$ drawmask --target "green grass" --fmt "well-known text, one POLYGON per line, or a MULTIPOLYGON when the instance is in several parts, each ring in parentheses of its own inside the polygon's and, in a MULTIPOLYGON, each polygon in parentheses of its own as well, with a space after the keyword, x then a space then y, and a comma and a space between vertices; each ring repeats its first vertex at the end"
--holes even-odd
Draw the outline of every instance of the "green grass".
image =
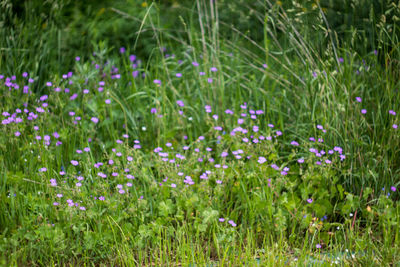
MULTIPOLYGON (((156 3, 125 5, 122 1, 101 11, 101 6, 87 6, 88 18, 77 12, 66 25, 63 9, 46 19, 33 13, 26 14, 23 21, 4 3, 0 31, 0 65, 1 114, 0 155, 0 252, 0 263, 5 266, 22 265, 227 266, 393 266, 399 263, 400 214, 399 201, 399 129, 392 127, 399 124, 399 114, 398 26, 390 21, 374 23, 372 33, 348 29, 340 33, 331 29, 332 17, 321 7, 306 1, 290 7, 259 0, 253 5, 240 2, 239 18, 249 13, 253 33, 245 32, 242 25, 231 25, 224 1, 215 6, 200 0, 193 4, 167 8, 156 3), (102 40, 95 34, 79 39, 78 24, 100 33, 114 22, 122 29, 134 20, 136 32, 117 41, 108 36, 102 40), (125 53, 120 53, 119 44, 126 37, 125 53), (91 43, 91 47, 80 48, 78 43, 91 43), (133 6, 142 8, 134 14, 133 6), (145 43, 151 46, 139 51, 145 43), (12 18, 13 26, 5 23, 12 18), (365 40, 361 45, 353 40, 365 40), (66 49, 68 43, 77 45, 66 49)), ((387 14, 397 14, 398 7, 388 4, 387 14)), ((346 6, 347 14, 356 11, 346 6)))

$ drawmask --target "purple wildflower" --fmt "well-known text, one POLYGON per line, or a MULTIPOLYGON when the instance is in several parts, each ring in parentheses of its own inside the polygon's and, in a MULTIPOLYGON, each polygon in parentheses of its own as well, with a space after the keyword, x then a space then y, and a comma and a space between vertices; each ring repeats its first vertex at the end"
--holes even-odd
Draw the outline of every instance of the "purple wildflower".
POLYGON ((229 220, 228 222, 231 226, 236 227, 237 225, 233 220, 229 220))
POLYGON ((295 146, 299 146, 299 143, 295 141, 293 141, 292 140, 291 145, 295 146))
POLYGON ((185 106, 183 101, 181 100, 177 100, 176 102, 178 106, 182 107, 185 106))
POLYGON ((258 162, 258 163, 262 164, 266 162, 267 161, 265 157, 259 157, 258 162))

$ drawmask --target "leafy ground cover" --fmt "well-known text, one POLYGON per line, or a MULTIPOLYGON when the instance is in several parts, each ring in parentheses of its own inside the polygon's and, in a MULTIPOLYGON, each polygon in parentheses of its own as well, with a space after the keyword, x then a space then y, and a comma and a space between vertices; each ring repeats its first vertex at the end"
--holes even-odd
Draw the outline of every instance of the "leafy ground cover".
MULTIPOLYGON (((340 38, 331 31, 323 7, 308 1, 295 12, 281 3, 259 2, 266 11, 249 9, 262 28, 262 42, 218 18, 218 4, 197 1, 191 10, 194 19, 182 20, 185 38, 173 38, 161 29, 156 3, 142 5, 140 30, 151 30, 154 47, 148 56, 139 56, 134 48, 141 40, 139 31, 135 43, 112 50, 106 40, 93 43, 92 51, 74 50, 75 56, 64 61, 74 63, 52 69, 61 59, 48 57, 47 69, 28 61, 37 55, 32 53, 24 59, 18 52, 1 57, 0 66, 1 113, 0 162, 1 183, 0 244, 2 265, 89 265, 224 266, 339 265, 343 266, 394 265, 399 262, 400 209, 398 205, 399 193, 399 81, 396 66, 399 57, 397 33, 398 26, 381 21, 373 26, 376 39, 363 45, 351 43, 365 33, 352 32, 350 40, 340 38), (307 23, 314 13, 313 26, 307 23), (14 57, 12 68, 6 63, 14 57)), ((132 16, 114 7, 113 12, 129 21, 132 16)), ((399 7, 389 4, 388 12, 397 14, 399 7)), ((2 45, 16 40, 3 38, 2 45)))

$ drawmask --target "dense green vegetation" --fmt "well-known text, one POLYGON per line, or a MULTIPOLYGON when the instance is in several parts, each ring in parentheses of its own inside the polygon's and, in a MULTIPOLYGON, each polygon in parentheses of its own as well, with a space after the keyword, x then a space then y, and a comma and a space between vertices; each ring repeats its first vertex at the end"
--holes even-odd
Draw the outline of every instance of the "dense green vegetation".
POLYGON ((261 1, 122 1, 1 1, 0 6, 0 112, 1 116, 0 155, 0 259, 1 265, 90 265, 223 266, 339 265, 344 266, 394 266, 400 261, 400 208, 398 204, 400 179, 399 90, 399 33, 400 5, 392 1, 261 1))

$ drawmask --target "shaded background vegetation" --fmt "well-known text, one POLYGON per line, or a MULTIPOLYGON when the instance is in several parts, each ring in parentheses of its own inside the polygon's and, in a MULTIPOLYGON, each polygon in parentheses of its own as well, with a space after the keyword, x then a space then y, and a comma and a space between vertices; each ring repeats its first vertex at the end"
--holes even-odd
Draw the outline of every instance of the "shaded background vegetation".
MULTIPOLYGON (((312 213, 325 220, 323 233, 329 241, 331 230, 345 223, 350 232, 342 235, 351 244, 362 231, 372 231, 385 242, 387 251, 397 256, 396 246, 392 251, 392 240, 398 240, 399 210, 397 203, 399 193, 388 188, 400 186, 400 139, 393 125, 399 121, 387 111, 399 111, 399 3, 392 1, 305 0, 291 1, 269 1, 219 0, 215 10, 208 0, 188 1, 4 1, 0 2, 0 75, 20 75, 26 70, 35 81, 32 96, 22 95, 29 101, 37 96, 54 93, 44 84, 49 81, 63 82, 59 75, 73 70, 78 83, 95 89, 100 79, 109 82, 106 89, 117 103, 111 113, 100 93, 82 103, 82 115, 99 114, 103 120, 97 128, 85 124, 80 131, 65 129, 63 136, 68 142, 61 153, 44 153, 45 157, 55 158, 53 167, 57 170, 68 164, 77 147, 84 147, 88 129, 98 142, 92 152, 98 158, 111 149, 122 128, 133 138, 139 138, 146 152, 169 141, 179 144, 188 134, 188 142, 195 142, 197 137, 209 129, 207 113, 199 112, 212 103, 215 114, 223 115, 226 108, 237 108, 236 113, 240 113, 238 105, 246 101, 250 107, 264 109, 266 119, 259 123, 265 130, 267 122, 274 122, 276 129, 284 131, 283 144, 279 149, 279 161, 288 162, 304 154, 293 151, 292 139, 306 143, 309 137, 318 135, 316 124, 329 128, 320 147, 341 146, 347 158, 332 172, 316 172, 311 175, 292 176, 294 184, 298 182, 308 186, 321 199, 314 201, 312 213), (217 67, 212 86, 199 76, 198 69, 191 65, 197 59, 204 70, 217 67), (187 114, 192 119, 186 123, 180 122, 176 100, 184 100, 187 114), (134 52, 142 62, 138 68, 130 66, 128 56, 134 52), (156 120, 150 111, 153 106, 168 116, 156 120), (353 232, 356 217, 362 230, 353 232), (183 71, 183 79, 174 79, 177 71, 183 71), (111 75, 117 72, 121 74, 121 79, 112 80, 111 75), (146 76, 131 77, 134 69, 146 76), (154 85, 153 79, 161 79, 163 86, 154 85), (130 54, 120 54, 120 47, 125 47, 130 54), (102 66, 100 71, 93 70, 94 64, 102 66), (354 211, 359 211, 358 216, 348 217, 354 211), (166 56, 170 53, 178 53, 176 58, 166 56), (81 62, 74 62, 79 55, 81 62)), ((29 141, 3 135, 0 144, 0 163, 5 176, 1 193, 6 212, 0 215, 4 236, 13 237, 4 246, 18 248, 18 241, 36 239, 26 230, 35 227, 26 218, 37 218, 36 214, 27 212, 25 207, 37 205, 19 193, 19 208, 14 208, 12 193, 20 187, 30 193, 33 187, 19 178, 43 166, 29 155, 29 141), (20 230, 20 235, 8 232, 8 228, 20 230), (29 166, 23 160, 25 156, 33 159, 29 166)), ((293 195, 303 195, 288 205, 286 182, 279 201, 252 200, 247 197, 252 191, 247 188, 227 190, 228 201, 218 203, 218 210, 228 210, 243 221, 242 233, 253 227, 265 226, 264 233, 286 234, 293 247, 302 247, 303 236, 310 231, 308 223, 298 226, 287 211, 307 200, 299 187, 293 186, 293 195), (278 209, 265 220, 265 203, 274 203, 278 209), (274 226, 271 222, 278 222, 281 227, 274 226)), ((144 225, 153 231, 160 229, 170 217, 160 219, 158 225, 151 225, 159 215, 156 210, 146 213, 146 219, 117 212, 111 215, 136 222, 134 229, 128 223, 120 225, 136 239, 135 234, 148 236, 137 227, 144 225)), ((148 154, 142 162, 145 166, 137 165, 137 171, 151 183, 161 178, 148 154)), ((264 180, 246 179, 254 176, 254 167, 250 165, 241 176, 249 188, 262 189, 264 180)), ((167 196, 148 191, 143 191, 155 197, 148 200, 155 206, 162 203, 163 214, 169 214, 167 196)), ((4 87, 6 93, 1 96, 0 105, 6 110, 22 99, 7 97, 8 88, 4 87)), ((44 197, 34 196, 40 200, 37 211, 53 216, 44 197)), ((193 208, 208 214, 205 202, 199 201, 193 208)), ((99 244, 95 237, 100 231, 86 231, 93 244, 99 244)), ((102 247, 92 255, 108 257, 110 252, 102 247)), ((45 129, 58 126, 59 118, 54 112, 54 122, 45 129)), ((66 99, 53 105, 60 108, 64 102, 76 107, 66 99)), ((375 244, 368 232, 362 239, 375 244)), ((106 244, 111 244, 113 235, 109 230, 106 244)), ((49 247, 40 246, 39 258, 49 247)), ((77 240, 72 233, 66 240, 77 240)), ((271 174, 260 171, 260 177, 271 174)), ((50 233, 44 227, 43 235, 50 233)))
MULTIPOLYGON (((190 22, 190 27, 195 27, 198 22, 196 1, 155 1, 156 5, 148 11, 154 15, 159 10, 162 14, 157 20, 141 25, 149 6, 154 4, 150 1, 123 0, 113 1, 74 1, 70 0, 22 1, 5 0, 0 3, 0 33, 2 37, 0 41, 1 54, 0 59, 0 70, 10 73, 14 70, 27 70, 34 71, 42 82, 48 78, 46 69, 57 69, 61 72, 68 71, 76 55, 86 59, 93 51, 93 44, 103 40, 107 40, 109 48, 133 47, 140 31, 140 42, 136 43, 135 52, 140 58, 148 59, 158 44, 154 41, 154 29, 164 32, 170 45, 178 44, 178 40, 188 39, 185 29, 185 22, 190 22)), ((327 0, 323 1, 307 0, 298 0, 294 1, 270 1, 277 7, 282 6, 290 18, 308 27, 298 27, 306 32, 300 32, 308 39, 321 41, 313 43, 321 55, 330 41, 328 36, 317 36, 321 31, 312 30, 319 27, 326 28, 327 25, 320 20, 318 2, 324 12, 330 28, 335 34, 334 42, 351 43, 354 49, 361 54, 365 54, 375 49, 381 49, 389 52, 394 49, 388 39, 398 38, 400 16, 396 1, 384 0, 380 1, 368 0, 327 0)), ((235 1, 218 0, 220 27, 220 38, 228 40, 233 37, 236 29, 258 43, 262 43, 264 39, 264 30, 263 26, 265 10, 275 12, 266 2, 241 0, 235 1)), ((277 29, 275 33, 283 44, 287 41, 287 32, 277 29)), ((207 1, 200 1, 205 7, 207 1)), ((274 21, 269 20, 273 29, 274 21)), ((152 16, 146 16, 151 20, 152 16)))

